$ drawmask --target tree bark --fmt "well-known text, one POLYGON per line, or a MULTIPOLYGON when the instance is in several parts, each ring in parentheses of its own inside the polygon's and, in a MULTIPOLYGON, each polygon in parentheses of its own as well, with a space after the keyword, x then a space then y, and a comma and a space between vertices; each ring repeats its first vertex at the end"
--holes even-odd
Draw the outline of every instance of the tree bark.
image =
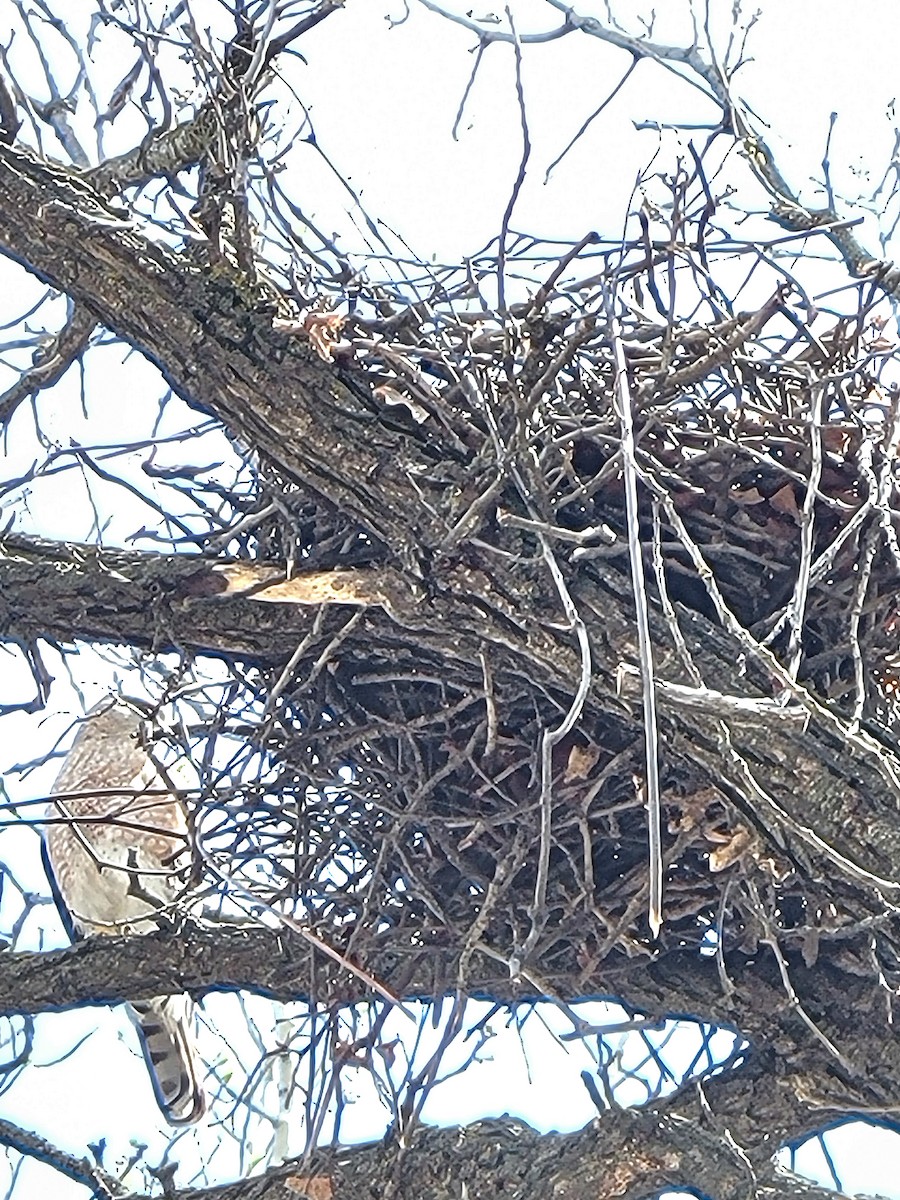
MULTIPOLYGON (((606 1111, 600 1119, 576 1134, 542 1134, 513 1121, 487 1121, 456 1129, 416 1129, 410 1138, 350 1148, 316 1151, 308 1161, 287 1163, 256 1176, 218 1187, 178 1190, 178 1200, 343 1200, 391 1200, 427 1196, 436 1200, 458 1200, 461 1185, 473 1200, 504 1194, 515 1180, 515 1195, 522 1200, 541 1200, 549 1194, 576 1200, 637 1200, 668 1188, 688 1188, 725 1200, 740 1200, 761 1192, 773 1200, 841 1200, 842 1193, 814 1186, 770 1165, 757 1171, 724 1126, 708 1128, 670 1116, 632 1111, 606 1111)), ((8 1122, 0 1122, 0 1142, 48 1163, 64 1174, 94 1189, 94 1194, 132 1200, 147 1200, 133 1193, 126 1196, 112 1176, 8 1122)))
POLYGON ((411 565, 418 560, 422 547, 436 547, 447 531, 440 517, 448 493, 458 493, 465 478, 460 456, 415 425, 404 431, 382 420, 377 407, 340 381, 334 367, 319 358, 309 343, 273 330, 272 315, 227 274, 216 278, 208 266, 148 240, 74 173, 54 168, 21 149, 0 144, 0 245, 10 257, 76 301, 156 364, 171 387, 191 405, 216 415, 242 443, 259 451, 361 525, 411 565), (408 505, 414 482, 437 498, 435 514, 426 504, 408 505))
MULTIPOLYGON (((796 955, 787 963, 794 999, 789 1001, 775 955, 764 951, 757 957, 732 953, 724 963, 731 991, 725 995, 716 961, 689 950, 670 952, 656 961, 616 960, 596 970, 594 996, 619 997, 651 1024, 683 1016, 737 1029, 752 1041, 747 1054, 755 1103, 745 1107, 740 1088, 746 1066, 717 1080, 717 1112, 726 1112, 732 1129, 740 1129, 744 1146, 761 1142, 767 1155, 781 1138, 796 1138, 819 1122, 818 1110, 866 1109, 874 1113, 892 1111, 900 1068, 900 1046, 892 1036, 887 1007, 865 977, 855 977, 826 960, 811 969, 796 955)), ((32 1013, 88 1003, 109 1003, 186 990, 198 998, 213 990, 248 989, 284 1002, 301 999, 326 1005, 359 1003, 367 997, 357 978, 288 931, 186 928, 177 934, 162 932, 141 937, 92 939, 58 952, 5 954, 0 959, 0 1013, 32 1013)), ((387 935, 377 957, 361 965, 401 997, 430 999, 452 991, 459 951, 436 945, 401 947, 387 935)), ((527 980, 511 981, 505 965, 479 955, 469 991, 511 1003, 537 995, 527 980)), ((573 1002, 581 997, 565 994, 566 980, 550 981, 545 992, 573 1002)))

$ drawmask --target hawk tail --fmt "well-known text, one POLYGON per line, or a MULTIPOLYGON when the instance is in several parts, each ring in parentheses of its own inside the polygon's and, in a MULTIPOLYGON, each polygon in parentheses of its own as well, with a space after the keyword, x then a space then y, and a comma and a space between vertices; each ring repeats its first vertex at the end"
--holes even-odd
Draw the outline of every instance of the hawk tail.
POLYGON ((199 1120, 206 1111, 206 1096, 199 1082, 196 1056, 193 1047, 192 1015, 193 1005, 188 995, 172 995, 131 1003, 145 1060, 152 1080, 157 1102, 167 1121, 173 1125, 187 1125, 199 1120))

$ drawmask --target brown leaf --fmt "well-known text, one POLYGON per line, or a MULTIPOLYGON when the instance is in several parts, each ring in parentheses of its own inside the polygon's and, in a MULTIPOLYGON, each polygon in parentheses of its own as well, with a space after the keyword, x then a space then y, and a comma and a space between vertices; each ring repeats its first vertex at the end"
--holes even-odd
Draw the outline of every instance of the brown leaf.
POLYGON ((789 516, 799 525, 802 521, 792 484, 787 483, 770 497, 770 503, 777 511, 789 516))
POLYGON ((737 504, 743 506, 752 506, 760 504, 764 502, 765 498, 756 487, 743 490, 731 490, 730 495, 731 499, 737 504))
POLYGON ((738 860, 750 849, 754 840, 753 836, 745 826, 739 824, 733 831, 719 836, 728 838, 717 848, 709 853, 709 863, 710 871, 714 873, 721 872, 738 860))
POLYGON ((856 430, 851 426, 844 424, 827 424, 822 427, 821 433, 822 443, 826 450, 836 454, 845 455, 855 439, 856 430))
POLYGON ((582 746, 576 743, 571 747, 564 773, 563 779, 565 783, 586 778, 598 760, 600 752, 598 747, 594 745, 582 746))
POLYGON ((332 1200, 334 1193, 333 1185, 329 1176, 320 1175, 318 1176, 289 1176, 283 1181, 287 1190, 301 1196, 307 1197, 307 1200, 332 1200))
POLYGON ((379 397, 388 405, 406 407, 415 421, 420 424, 426 421, 429 415, 426 409, 407 396, 390 385, 385 383, 373 389, 373 394, 379 397))

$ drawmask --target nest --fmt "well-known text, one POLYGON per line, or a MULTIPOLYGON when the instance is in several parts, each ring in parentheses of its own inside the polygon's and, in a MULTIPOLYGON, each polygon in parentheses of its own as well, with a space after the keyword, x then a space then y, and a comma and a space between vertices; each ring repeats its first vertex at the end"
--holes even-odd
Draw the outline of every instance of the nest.
MULTIPOLYGON (((876 760, 895 747, 898 547, 892 503, 898 393, 884 378, 891 352, 873 287, 854 313, 814 313, 772 268, 740 293, 759 302, 743 308, 701 269, 699 251, 663 266, 643 243, 603 252, 588 238, 552 267, 548 282, 500 316, 481 303, 478 280, 433 282, 428 298, 411 304, 405 287, 363 289, 354 315, 338 320, 325 300, 277 330, 331 361, 351 403, 434 464, 411 485, 409 501, 438 514, 448 535, 405 566, 433 622, 407 629, 381 612, 322 611, 286 671, 243 670, 240 697, 217 727, 251 737, 255 755, 210 784, 198 807, 197 829, 214 828, 216 853, 270 909, 291 914, 359 968, 404 984, 440 951, 440 987, 479 988, 502 966, 528 988, 576 996, 599 988, 610 962, 689 948, 721 955, 772 939, 814 961, 822 943, 876 917, 886 979, 900 967, 878 884, 893 862, 889 812, 897 791, 876 760), (652 666, 656 690, 664 896, 662 932, 649 925, 647 724, 640 683, 652 666), (588 675, 580 704, 578 671, 555 674, 531 656, 534 631, 553 639, 588 675), (470 612, 441 606, 460 570, 473 581, 470 612), (638 646, 635 559, 649 612, 650 656, 638 646), (661 298, 672 278, 680 289, 666 311, 661 298), (636 507, 626 501, 629 470, 636 486, 636 507), (490 607, 493 634, 476 617, 490 607)), ((320 570, 389 562, 379 540, 263 461, 258 467, 257 520, 243 518, 230 552, 320 570)))

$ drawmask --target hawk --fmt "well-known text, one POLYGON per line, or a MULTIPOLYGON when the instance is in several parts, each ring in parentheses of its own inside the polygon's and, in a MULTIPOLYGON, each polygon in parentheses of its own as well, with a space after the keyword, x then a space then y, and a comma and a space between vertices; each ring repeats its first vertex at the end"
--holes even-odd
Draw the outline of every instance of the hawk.
MULTIPOLYGON (((170 911, 180 892, 179 861, 183 862, 188 848, 186 812, 178 798, 159 795, 168 785, 139 741, 141 719, 127 707, 106 700, 89 711, 52 789, 51 823, 44 833, 44 858, 53 893, 71 938, 148 932, 157 927, 157 917, 170 911)), ((193 1004, 188 995, 171 995, 135 1002, 126 1006, 140 1036, 141 1045, 159 1107, 169 1123, 180 1126, 200 1120, 206 1106, 193 1045, 193 1004)))

